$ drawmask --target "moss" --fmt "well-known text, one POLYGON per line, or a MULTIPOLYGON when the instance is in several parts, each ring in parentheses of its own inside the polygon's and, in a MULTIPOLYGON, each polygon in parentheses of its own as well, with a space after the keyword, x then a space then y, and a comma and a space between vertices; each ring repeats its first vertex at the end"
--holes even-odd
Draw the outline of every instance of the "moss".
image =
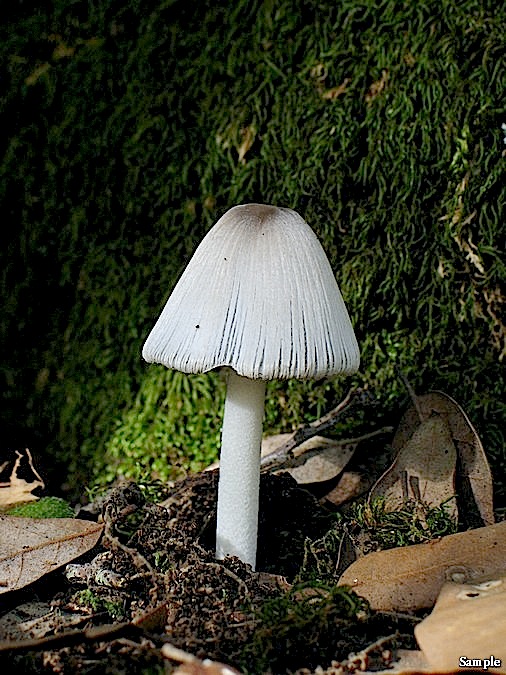
POLYGON ((377 497, 372 500, 362 499, 354 502, 343 512, 336 514, 336 522, 322 537, 315 539, 306 539, 304 543, 304 559, 297 576, 299 582, 334 583, 350 561, 347 557, 348 548, 354 549, 352 560, 359 553, 364 554, 374 551, 418 544, 457 532, 457 524, 449 512, 448 505, 450 499, 436 507, 412 501, 407 501, 394 511, 388 509, 384 497, 377 497))
POLYGON ((34 518, 72 518, 76 515, 70 505, 63 499, 56 497, 43 497, 38 500, 18 505, 8 510, 6 514, 10 515, 34 518))
MULTIPOLYGON (((400 366, 417 390, 438 387, 458 399, 480 431, 497 476, 504 475, 506 409, 500 372, 505 351, 503 230, 506 189, 502 124, 506 121, 504 49, 506 18, 498 1, 403 3, 379 0, 310 3, 305 12, 294 1, 214 4, 203 0, 190 6, 172 0, 72 2, 57 1, 50 10, 9 9, 0 34, 0 57, 4 73, 0 115, 9 135, 1 142, 0 191, 3 218, 0 283, 5 300, 0 322, 2 415, 8 443, 25 444, 27 434, 59 461, 54 480, 64 466, 74 487, 91 478, 107 481, 119 474, 135 477, 147 471, 163 478, 200 467, 217 454, 223 388, 215 375, 187 379, 141 363, 140 348, 180 271, 211 224, 231 205, 254 200, 289 206, 301 212, 320 236, 333 265, 361 343, 363 366, 358 378, 375 390, 385 416, 397 410, 405 395, 394 369, 400 366)), ((342 397, 344 384, 334 379, 327 383, 279 384, 271 386, 266 428, 287 430, 342 397)), ((498 485, 498 498, 505 502, 504 486, 498 485)))
POLYGON ((400 508, 394 511, 388 510, 384 497, 378 497, 370 501, 360 501, 353 504, 351 511, 351 524, 358 527, 369 539, 369 545, 373 548, 383 550, 422 543, 436 538, 453 534, 457 532, 457 524, 449 512, 449 503, 453 498, 446 501, 436 507, 414 502, 408 501, 400 508))
POLYGON ((180 373, 152 366, 141 385, 137 396, 132 406, 118 422, 106 444, 107 464, 97 462, 97 473, 103 481, 109 482, 121 475, 129 479, 138 480, 146 478, 146 472, 162 481, 182 476, 188 471, 199 471, 215 459, 219 446, 220 426, 219 403, 223 398, 223 385, 217 377, 199 376, 189 377, 180 373))
POLYGON ((247 673, 278 672, 297 669, 301 664, 312 669, 339 657, 344 658, 358 645, 351 636, 361 632, 360 625, 368 616, 368 607, 366 601, 347 588, 312 582, 298 584, 281 596, 266 600, 260 608, 255 611, 256 630, 237 661, 242 670, 247 673))
POLYGON ((110 600, 104 597, 99 596, 89 589, 83 589, 74 594, 73 599, 77 606, 80 606, 91 609, 95 613, 105 612, 110 616, 112 620, 119 621, 125 620, 125 612, 122 601, 116 600, 110 600))

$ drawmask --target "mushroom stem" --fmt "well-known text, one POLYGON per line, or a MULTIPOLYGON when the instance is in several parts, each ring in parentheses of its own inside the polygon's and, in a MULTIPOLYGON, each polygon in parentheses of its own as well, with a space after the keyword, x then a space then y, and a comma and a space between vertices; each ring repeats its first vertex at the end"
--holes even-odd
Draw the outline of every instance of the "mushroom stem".
POLYGON ((261 445, 266 381, 249 379, 229 370, 227 380, 227 392, 224 411, 218 495, 216 542, 216 558, 221 559, 228 555, 234 555, 255 568, 257 543, 261 445))

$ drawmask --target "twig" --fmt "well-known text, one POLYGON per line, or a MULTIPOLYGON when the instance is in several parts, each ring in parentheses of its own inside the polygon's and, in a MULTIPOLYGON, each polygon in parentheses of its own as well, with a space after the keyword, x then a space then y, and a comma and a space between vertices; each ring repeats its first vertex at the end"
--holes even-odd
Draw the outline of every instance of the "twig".
POLYGON ((122 551, 132 562, 135 568, 139 570, 144 567, 148 571, 144 573, 139 571, 134 575, 130 577, 130 581, 140 578, 149 578, 151 581, 151 590, 153 594, 152 601, 158 603, 158 594, 159 590, 157 582, 161 576, 153 567, 147 559, 137 550, 122 543, 113 531, 115 523, 111 518, 104 517, 104 522, 105 528, 102 543, 104 547, 112 551, 122 551))
POLYGON ((363 650, 358 654, 367 654, 367 655, 376 650, 384 647, 384 645, 395 640, 399 640, 400 634, 397 632, 384 637, 382 637, 370 644, 363 650))
POLYGON ((380 614, 394 618, 409 621, 413 623, 418 623, 422 621, 422 617, 418 617, 418 616, 406 613, 391 611, 386 610, 382 610, 380 614))
POLYGON ((288 461, 293 459, 293 450, 307 440, 322 433, 335 425, 344 412, 348 412, 358 401, 362 401, 365 393, 363 389, 356 389, 350 391, 343 401, 331 411, 319 419, 305 426, 298 429, 278 448, 261 459, 261 472, 273 471, 273 467, 280 468, 288 461))
MULTIPOLYGON (((315 455, 324 452, 325 448, 308 447, 307 449, 301 449, 296 457, 293 452, 287 457, 278 459, 274 465, 269 467, 269 471, 278 471, 299 466, 315 455)), ((381 435, 390 434, 394 431, 394 427, 390 426, 386 426, 360 436, 336 441, 334 445, 343 447, 348 446, 356 446, 361 442, 381 435)))
POLYGON ((345 538, 350 536, 347 525, 344 525, 343 530, 343 534, 340 539, 336 558, 336 562, 334 568, 334 577, 337 578, 339 569, 341 562, 343 553, 343 549, 345 545, 345 538))
POLYGON ((24 640, 8 640, 0 641, 0 652, 22 652, 41 649, 52 648, 74 644, 81 642, 93 642, 108 639, 119 635, 123 636, 132 633, 136 635, 142 634, 142 629, 131 622, 124 622, 119 624, 91 627, 91 628, 68 631, 44 637, 24 640))

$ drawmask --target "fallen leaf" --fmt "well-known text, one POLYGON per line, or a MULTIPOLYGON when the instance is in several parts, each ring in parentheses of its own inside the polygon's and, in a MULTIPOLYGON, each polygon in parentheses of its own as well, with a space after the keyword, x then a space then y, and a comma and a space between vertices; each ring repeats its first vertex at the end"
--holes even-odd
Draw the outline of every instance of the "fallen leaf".
POLYGON ((324 499, 336 506, 338 506, 363 494, 371 487, 371 483, 365 475, 357 471, 345 471, 337 485, 324 495, 324 499))
POLYGON ((0 594, 21 588, 63 565, 80 556, 95 546, 103 529, 103 525, 88 521, 68 518, 56 518, 38 519, 0 515, 0 594))
POLYGON ((293 459, 288 467, 282 470, 291 474, 299 484, 308 484, 326 481, 335 477, 341 473, 352 457, 359 441, 341 442, 319 436, 309 439, 293 450, 293 459))
POLYGON ((487 575, 498 575, 506 571, 506 521, 497 524, 447 536, 427 543, 370 553, 351 564, 340 577, 338 585, 348 585, 359 595, 367 599, 373 609, 388 611, 409 611, 432 607, 444 583, 450 580, 467 581, 487 575))
POLYGON ((85 629, 76 629, 53 633, 40 638, 32 638, 21 640, 0 640, 0 653, 4 652, 19 653, 35 650, 51 650, 60 646, 67 647, 71 645, 86 642, 95 642, 113 639, 124 636, 128 636, 132 633, 137 636, 139 632, 139 628, 130 622, 117 623, 93 626, 85 629))
MULTIPOLYGON (((495 522, 493 508, 493 483, 490 469, 483 446, 477 433, 466 414, 456 401, 443 392, 436 391, 416 397, 417 406, 423 418, 428 419, 432 415, 437 414, 446 421, 450 430, 458 454, 457 473, 457 479, 462 485, 463 493, 462 505, 469 507, 470 501, 475 504, 483 525, 490 525, 495 522)), ((406 443, 420 423, 420 418, 415 406, 411 406, 405 413, 400 422, 392 444, 393 449, 398 452, 406 443)))
POLYGON ((284 576, 266 572, 257 572, 257 578, 260 584, 267 588, 271 589, 280 590, 285 592, 291 589, 292 585, 287 580, 284 576))
POLYGON ((222 663, 212 661, 208 659, 204 659, 203 661, 198 661, 189 663, 185 663, 178 667, 173 673, 173 675, 241 675, 240 672, 222 663))
POLYGON ((454 669, 459 666, 459 658, 464 656, 468 659, 488 659, 487 669, 492 672, 506 673, 506 576, 477 579, 467 584, 449 582, 444 584, 431 614, 415 627, 415 637, 425 657, 432 667, 441 670, 454 669), (499 662, 491 663, 492 658, 499 662))
POLYGON ((329 485, 329 491, 321 497, 322 503, 326 501, 338 506, 368 493, 372 487, 385 472, 386 468, 392 464, 392 449, 389 441, 394 431, 393 427, 388 426, 377 430, 371 434, 363 436, 349 465, 337 479, 334 483, 329 485), (376 436, 382 436, 377 443, 371 440, 376 436), (374 463, 370 461, 371 453, 374 453, 374 463))
POLYGON ((45 602, 34 601, 21 604, 0 618, 0 635, 3 640, 20 640, 38 638, 57 632, 69 627, 73 627, 90 620, 89 614, 78 614, 74 612, 66 612, 60 608, 56 608, 45 602))
POLYGON ((447 502, 446 509, 449 517, 457 521, 457 509, 455 500, 447 501, 455 495, 456 451, 447 422, 441 417, 436 415, 421 423, 399 451, 392 465, 374 485, 370 493, 370 499, 384 496, 387 510, 396 510, 409 499, 429 507, 438 507, 442 502, 447 502))
MULTIPOLYGON (((7 482, 0 482, 0 509, 5 509, 19 503, 38 500, 38 497, 32 493, 38 487, 44 488, 44 483, 34 467, 32 457, 30 452, 27 447, 25 456, 20 452, 16 450, 16 458, 7 482), (30 482, 18 477, 18 473, 22 462, 25 457, 28 462, 29 468, 35 478, 30 482)), ((5 461, 0 468, 0 472, 3 472, 10 463, 5 461)))
MULTIPOLYGON (((285 444, 285 442, 293 436, 293 433, 284 433, 271 435, 266 437, 262 439, 261 448, 261 456, 264 457, 270 454, 278 448, 285 444)), ((317 438, 323 438, 321 437, 314 437, 317 438)))

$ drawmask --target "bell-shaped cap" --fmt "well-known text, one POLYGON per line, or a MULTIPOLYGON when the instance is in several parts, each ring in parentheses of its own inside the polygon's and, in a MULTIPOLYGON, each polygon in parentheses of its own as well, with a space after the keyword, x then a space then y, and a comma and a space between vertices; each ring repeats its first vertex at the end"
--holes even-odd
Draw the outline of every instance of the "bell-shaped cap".
POLYGON ((221 366, 231 367, 240 375, 253 379, 317 378, 334 374, 355 372, 359 365, 359 349, 345 304, 326 255, 315 234, 301 216, 291 209, 259 204, 246 204, 233 207, 224 214, 203 239, 175 287, 144 345, 142 354, 146 361, 158 363, 188 373, 205 372, 221 366))

